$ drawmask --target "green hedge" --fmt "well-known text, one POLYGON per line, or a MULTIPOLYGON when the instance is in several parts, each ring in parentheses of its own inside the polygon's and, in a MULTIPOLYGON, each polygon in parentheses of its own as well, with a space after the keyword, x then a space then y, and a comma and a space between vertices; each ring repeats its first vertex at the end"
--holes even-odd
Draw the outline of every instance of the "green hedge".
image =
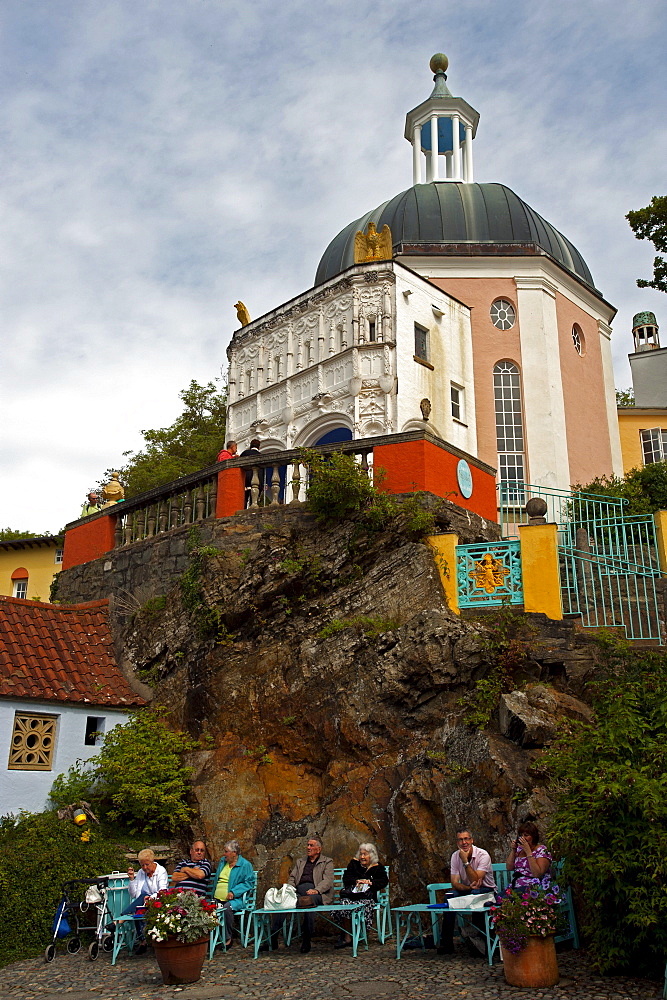
MULTIPOLYGON (((3 927, 0 939, 0 966, 42 953, 52 938, 52 925, 63 882, 69 879, 94 877, 115 870, 125 870, 127 865, 124 855, 126 848, 122 847, 101 829, 90 824, 90 842, 81 842, 81 831, 70 820, 60 821, 54 811, 37 814, 24 813, 19 817, 0 817, 0 900, 2 909, 3 927)), ((93 940, 92 935, 84 935, 84 947, 93 940)), ((83 919, 92 919, 88 913, 83 919)))

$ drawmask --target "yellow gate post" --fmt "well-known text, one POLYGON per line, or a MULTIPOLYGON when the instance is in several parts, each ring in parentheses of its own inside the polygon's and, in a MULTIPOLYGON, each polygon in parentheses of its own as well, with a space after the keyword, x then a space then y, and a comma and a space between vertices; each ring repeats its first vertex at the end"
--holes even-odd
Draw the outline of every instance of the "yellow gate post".
POLYGON ((545 524, 523 525, 518 526, 520 541, 524 599, 524 612, 538 612, 546 614, 551 620, 559 620, 563 619, 558 552, 558 526, 552 522, 545 524))
POLYGON ((427 541, 434 551, 434 556, 449 608, 456 614, 461 614, 458 602, 458 595, 456 565, 456 547, 458 543, 458 534, 450 532, 427 537, 427 541))

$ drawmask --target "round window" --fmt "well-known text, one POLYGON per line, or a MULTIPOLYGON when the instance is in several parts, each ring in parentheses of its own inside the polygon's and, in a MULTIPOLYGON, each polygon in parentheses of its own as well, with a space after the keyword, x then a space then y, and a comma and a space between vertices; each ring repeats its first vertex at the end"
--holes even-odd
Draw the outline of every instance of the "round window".
POLYGON ((502 330, 509 330, 515 325, 515 309, 510 301, 503 299, 496 299, 493 303, 490 309, 490 317, 495 328, 502 330))
POLYGON ((579 355, 583 356, 585 352, 585 342, 583 333, 578 324, 574 324, 572 328, 572 339, 576 350, 579 355))

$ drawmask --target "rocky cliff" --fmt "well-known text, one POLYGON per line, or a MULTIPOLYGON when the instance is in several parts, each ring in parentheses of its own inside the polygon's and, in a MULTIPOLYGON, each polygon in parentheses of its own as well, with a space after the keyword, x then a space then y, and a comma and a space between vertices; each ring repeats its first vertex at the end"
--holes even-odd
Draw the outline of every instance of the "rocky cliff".
MULTIPOLYGON (((542 623, 516 678, 529 686, 504 696, 489 726, 480 732, 462 721, 477 697, 476 682, 490 670, 494 656, 485 625, 457 617, 447 607, 432 549, 400 523, 378 533, 353 520, 324 528, 301 509, 279 508, 177 530, 61 575, 59 598, 72 601, 112 595, 118 657, 125 669, 152 686, 156 700, 172 709, 174 724, 210 740, 193 761, 193 794, 198 808, 197 832, 205 837, 215 858, 228 838, 238 837, 245 855, 263 872, 262 888, 284 877, 308 834, 319 833, 336 864, 345 865, 360 841, 374 841, 395 872, 394 900, 422 899, 424 883, 444 878, 458 825, 466 823, 495 860, 503 860, 516 822, 528 816, 547 822, 552 806, 540 782, 539 755, 559 716, 587 713, 579 698, 584 680, 595 664, 591 644, 571 627, 542 623)), ((464 542, 496 537, 497 528, 443 500, 435 511, 439 530, 456 530, 464 542)))

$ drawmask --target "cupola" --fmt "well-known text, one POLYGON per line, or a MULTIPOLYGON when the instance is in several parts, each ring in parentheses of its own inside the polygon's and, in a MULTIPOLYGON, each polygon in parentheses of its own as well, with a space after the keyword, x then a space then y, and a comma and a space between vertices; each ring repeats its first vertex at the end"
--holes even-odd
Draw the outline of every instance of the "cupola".
POLYGON ((429 98, 406 115, 405 137, 413 146, 413 184, 442 180, 473 182, 473 165, 472 142, 475 136, 480 114, 462 98, 452 96, 447 84, 448 57, 442 53, 437 53, 430 59, 430 68, 434 75, 434 88, 429 98), (425 175, 422 179, 422 153, 425 158, 425 175))

